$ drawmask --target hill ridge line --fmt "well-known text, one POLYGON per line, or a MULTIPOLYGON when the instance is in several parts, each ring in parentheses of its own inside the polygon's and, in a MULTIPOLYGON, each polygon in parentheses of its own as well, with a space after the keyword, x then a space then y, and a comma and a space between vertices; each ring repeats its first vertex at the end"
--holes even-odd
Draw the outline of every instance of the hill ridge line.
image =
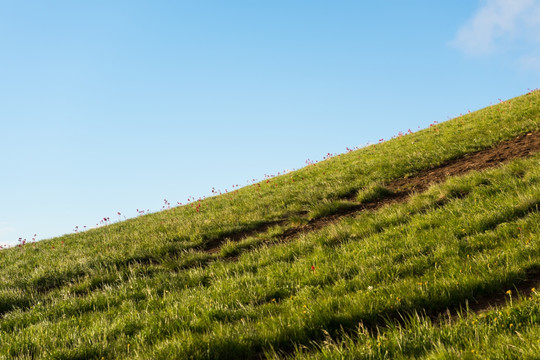
MULTIPOLYGON (((384 185, 389 193, 372 201, 356 204, 329 215, 310 220, 307 224, 290 228, 277 237, 279 242, 288 242, 300 234, 319 229, 336 222, 345 217, 350 216, 362 211, 372 211, 388 204, 403 202, 414 193, 424 191, 432 185, 443 181, 449 177, 463 175, 471 171, 477 171, 495 167, 511 160, 528 157, 540 150, 540 131, 533 131, 518 136, 512 139, 504 141, 494 146, 445 161, 437 167, 422 170, 411 176, 394 180, 384 185)), ((289 218, 263 223, 260 227, 213 239, 204 244, 200 249, 211 254, 218 253, 225 242, 229 241, 239 241, 250 236, 255 236, 263 233, 272 226, 282 225, 288 222, 289 218)), ((356 191, 351 195, 340 198, 342 200, 353 200, 356 195, 356 191)), ((231 260, 237 256, 230 256, 231 260)))

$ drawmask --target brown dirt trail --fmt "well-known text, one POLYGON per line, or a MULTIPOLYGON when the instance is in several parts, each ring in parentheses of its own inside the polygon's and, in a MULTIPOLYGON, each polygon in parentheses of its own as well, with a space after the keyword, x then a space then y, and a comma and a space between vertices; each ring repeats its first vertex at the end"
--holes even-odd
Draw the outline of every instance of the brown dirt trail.
POLYGON ((358 205, 331 215, 312 220, 305 225, 288 229, 282 236, 283 241, 289 240, 301 233, 308 232, 319 229, 337 221, 342 217, 352 215, 361 211, 374 210, 391 203, 404 202, 409 196, 415 192, 425 191, 430 185, 441 182, 451 176, 458 176, 473 171, 477 171, 496 166, 514 159, 527 157, 540 150, 540 131, 537 131, 521 135, 515 138, 501 143, 491 148, 486 149, 457 158, 446 161, 439 166, 421 171, 411 177, 399 179, 386 184, 385 187, 391 190, 392 194, 368 203, 358 205))

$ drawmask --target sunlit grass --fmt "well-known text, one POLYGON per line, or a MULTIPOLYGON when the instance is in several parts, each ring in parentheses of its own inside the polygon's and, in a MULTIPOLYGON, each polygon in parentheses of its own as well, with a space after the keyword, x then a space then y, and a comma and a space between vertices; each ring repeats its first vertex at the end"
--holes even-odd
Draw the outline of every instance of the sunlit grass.
POLYGON ((489 358, 521 357, 511 352, 517 346, 522 357, 531 356, 538 350, 539 297, 533 291, 520 301, 516 288, 532 280, 540 267, 540 154, 495 168, 449 179, 403 201, 345 217, 306 232, 291 231, 393 194, 384 184, 505 140, 540 128, 540 94, 535 92, 393 140, 338 156, 291 173, 192 204, 87 231, 0 251, 0 355, 6 358, 57 358, 62 359, 138 358, 142 359, 283 357, 316 358, 369 358, 462 357, 478 355, 489 358), (448 308, 454 313, 479 299, 504 298, 512 303, 495 310, 443 320, 448 308), (521 336, 528 344, 519 346, 521 336))

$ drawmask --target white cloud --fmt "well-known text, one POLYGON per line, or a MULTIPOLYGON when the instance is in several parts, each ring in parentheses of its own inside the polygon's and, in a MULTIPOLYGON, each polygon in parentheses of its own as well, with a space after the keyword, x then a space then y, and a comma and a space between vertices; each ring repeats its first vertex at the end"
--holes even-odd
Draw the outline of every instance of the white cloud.
POLYGON ((505 42, 528 41, 532 41, 535 46, 540 45, 540 4, 540 0, 484 0, 482 6, 472 18, 458 30, 455 38, 451 43, 451 45, 470 55, 476 55, 489 54, 496 50, 505 42))

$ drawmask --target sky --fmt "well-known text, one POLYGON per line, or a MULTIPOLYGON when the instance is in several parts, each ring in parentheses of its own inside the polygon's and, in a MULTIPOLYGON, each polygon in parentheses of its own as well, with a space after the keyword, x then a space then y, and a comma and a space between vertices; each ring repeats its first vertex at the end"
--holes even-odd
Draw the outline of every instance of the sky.
POLYGON ((303 167, 307 159, 320 160, 328 153, 341 153, 350 148, 390 138, 400 131, 415 130, 524 93, 539 86, 540 76, 540 0, 374 1, 322 1, 318 0, 142 1, 0 0, 0 244, 16 245, 19 237, 39 240, 73 232, 76 227, 94 227, 104 216, 115 220, 137 216, 137 209, 160 210, 166 198, 172 205, 192 197, 210 196, 212 187, 223 190, 272 174, 303 167))

